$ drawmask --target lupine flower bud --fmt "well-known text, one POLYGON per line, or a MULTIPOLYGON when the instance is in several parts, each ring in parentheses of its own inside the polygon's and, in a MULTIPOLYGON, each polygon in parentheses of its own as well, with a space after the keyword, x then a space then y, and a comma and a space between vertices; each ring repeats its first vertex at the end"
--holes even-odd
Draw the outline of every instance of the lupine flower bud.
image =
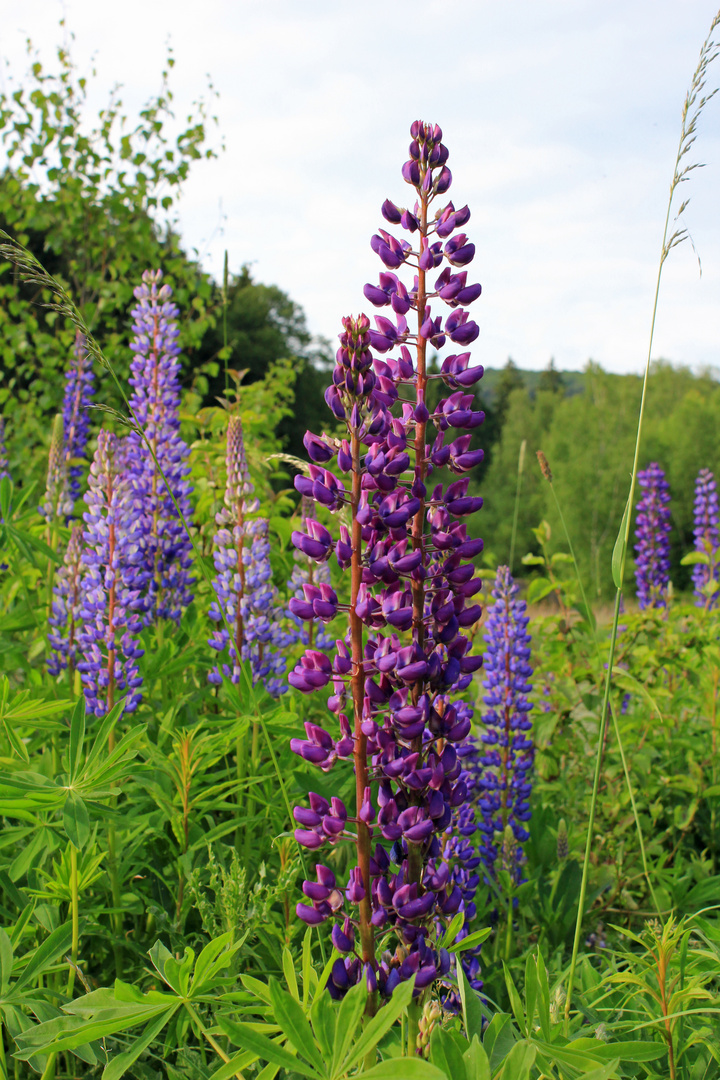
POLYGON ((711 579, 720 580, 720 562, 716 561, 720 541, 718 527, 718 497, 715 479, 711 471, 707 469, 701 469, 696 481, 694 511, 694 526, 695 548, 709 557, 714 565, 696 564, 693 568, 693 579, 697 606, 713 609, 717 604, 717 591, 710 599, 704 591, 711 579))
POLYGON ((567 858, 569 853, 569 847, 567 827, 564 819, 560 819, 558 826, 557 845, 557 860, 561 861, 567 858))
POLYGON ((637 596, 640 609, 666 607, 670 565, 670 549, 669 534, 671 530, 669 504, 670 500, 669 489, 663 470, 657 463, 652 463, 648 468, 638 473, 638 482, 642 492, 638 505, 635 534, 637 596))
POLYGON ((48 462, 46 489, 44 499, 38 510, 49 525, 61 517, 67 517, 72 511, 73 505, 69 494, 67 460, 64 450, 63 427, 63 418, 61 414, 57 414, 54 418, 48 462))
POLYGON ((63 419, 65 439, 64 453, 68 467, 69 483, 69 496, 73 503, 80 497, 80 479, 85 471, 82 462, 85 458, 90 426, 89 406, 94 392, 94 376, 92 368, 92 358, 88 352, 85 337, 78 330, 73 350, 73 357, 65 376, 66 382, 63 406, 63 419))

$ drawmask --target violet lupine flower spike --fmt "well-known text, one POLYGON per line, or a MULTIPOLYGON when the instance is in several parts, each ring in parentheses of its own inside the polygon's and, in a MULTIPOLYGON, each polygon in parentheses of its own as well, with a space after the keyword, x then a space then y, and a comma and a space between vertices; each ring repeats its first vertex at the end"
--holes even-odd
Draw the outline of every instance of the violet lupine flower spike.
POLYGON ((68 484, 67 461, 64 450, 63 416, 58 414, 54 418, 49 455, 45 496, 42 503, 38 508, 39 513, 44 517, 49 530, 59 518, 69 516, 74 506, 69 495, 68 484))
MULTIPOLYGON (((180 402, 178 326, 177 322, 178 308, 171 302, 172 290, 168 284, 160 286, 162 274, 160 270, 143 272, 143 283, 133 291, 138 303, 132 312, 135 321, 130 382, 133 388, 130 403, 186 521, 191 522, 190 485, 188 481, 188 447, 180 435, 179 406, 180 402)), ((147 590, 145 624, 164 618, 178 622, 183 610, 192 600, 192 579, 189 572, 192 545, 159 470, 140 433, 133 430, 128 437, 128 460, 137 511, 143 518, 142 540, 144 547, 144 586, 147 590)))
POLYGON ((86 505, 84 539, 81 617, 83 622, 78 639, 78 652, 83 658, 76 666, 82 677, 87 708, 93 715, 102 716, 113 706, 117 690, 125 696, 125 710, 129 712, 136 708, 141 698, 140 687, 142 682, 136 660, 144 654, 137 644, 137 635, 143 626, 138 611, 142 606, 140 591, 134 587, 136 576, 134 564, 142 557, 136 536, 139 520, 134 510, 126 460, 127 446, 113 434, 100 430, 84 498, 86 505))
MULTIPOLYGON (((375 306, 391 306, 397 320, 377 317, 375 332, 365 316, 345 320, 332 381, 324 396, 335 417, 346 424, 347 438, 337 442, 307 434, 304 442, 311 459, 310 477, 295 477, 296 488, 333 512, 349 503, 353 529, 342 526, 336 544, 327 528, 311 518, 305 530, 293 533, 294 544, 311 559, 324 564, 333 552, 342 571, 351 570, 350 630, 332 660, 317 650, 308 650, 289 680, 305 693, 334 681, 329 708, 339 716, 339 738, 312 724, 306 724, 307 740, 292 740, 295 752, 328 771, 338 758, 354 758, 356 786, 355 814, 351 818, 340 800, 311 795, 310 808, 296 807, 297 840, 312 849, 351 836, 358 854, 344 898, 328 868, 318 866, 318 880, 302 886, 312 905, 298 904, 298 915, 310 924, 334 917, 333 942, 347 958, 334 966, 328 988, 337 997, 362 977, 387 996, 401 980, 415 974, 417 993, 448 972, 451 958, 436 945, 436 929, 464 907, 463 891, 443 856, 445 833, 467 793, 457 749, 470 731, 470 708, 452 697, 467 689, 482 658, 470 655, 471 639, 463 633, 479 619, 480 607, 471 601, 479 589, 470 560, 482 550, 482 540, 470 540, 461 518, 479 509, 483 500, 467 495, 468 479, 425 488, 432 470, 446 466, 460 476, 482 460, 482 450, 470 450, 471 431, 484 420, 466 391, 482 376, 482 368, 468 368, 470 352, 448 356, 439 375, 451 391, 431 416, 426 404, 426 343, 440 349, 447 337, 461 346, 472 342, 479 330, 459 304, 468 304, 480 295, 480 285, 467 285, 465 267, 475 254, 465 235, 450 237, 470 216, 448 204, 430 218, 430 205, 451 183, 440 129, 417 122, 412 127, 411 159, 402 171, 418 197, 412 212, 385 201, 382 216, 416 236, 416 248, 382 231, 372 239, 373 248, 391 271, 406 263, 418 271, 409 289, 394 272, 381 273, 379 287, 367 285, 364 294, 375 306), (445 323, 429 311, 432 297, 453 308, 445 323), (351 492, 327 466, 336 456, 338 472, 351 474, 351 492), (426 273, 447 263, 430 290, 426 273), (405 318, 412 308, 417 318, 417 333, 412 333, 405 318), (399 356, 375 359, 369 347, 386 354, 399 347, 399 356), (349 680, 353 722, 344 714, 349 680), (428 422, 435 424, 437 437, 426 447, 428 422), (457 428, 459 437, 445 445, 445 432, 457 428), (403 383, 415 400, 398 394, 403 383), (375 958, 375 934, 382 960, 375 958), (398 950, 386 949, 394 936, 398 950)), ((317 618, 330 619, 342 608, 333 592, 317 595, 305 586, 307 606, 317 618)))
POLYGON ((73 358, 65 377, 66 383, 63 407, 63 419, 65 439, 64 454, 68 469, 69 483, 69 496, 74 504, 79 497, 81 488, 80 482, 84 469, 81 461, 85 459, 90 427, 90 419, 88 410, 94 391, 94 377, 92 367, 92 358, 87 349, 85 337, 78 330, 73 350, 73 358))
POLYGON ((501 851, 515 884, 521 883, 523 854, 521 846, 529 837, 525 824, 529 819, 530 773, 533 762, 533 744, 529 734, 532 726, 528 716, 532 706, 527 699, 532 671, 529 661, 531 640, 527 630, 528 621, 525 602, 517 598, 519 590, 508 567, 498 567, 492 595, 495 602, 488 609, 484 639, 488 645, 484 660, 484 730, 481 736, 485 751, 480 758, 479 803, 482 819, 479 825, 481 835, 480 852, 488 877, 495 878, 501 851), (507 844, 508 826, 512 831, 515 843, 507 844))
POLYGON ((692 575, 695 588, 696 606, 712 609, 716 606, 718 593, 708 596, 707 587, 711 580, 720 581, 720 561, 718 561, 718 550, 720 546, 720 536, 718 526, 719 514, 717 485, 713 474, 708 468, 702 468, 698 475, 695 487, 694 520, 695 549, 709 556, 712 565, 695 564, 692 575))
POLYGON ((670 499, 669 488, 663 469, 656 463, 651 463, 647 469, 638 472, 638 481, 642 494, 638 503, 635 534, 637 596, 640 609, 666 607, 670 565, 670 549, 669 534, 671 530, 669 505, 670 499))

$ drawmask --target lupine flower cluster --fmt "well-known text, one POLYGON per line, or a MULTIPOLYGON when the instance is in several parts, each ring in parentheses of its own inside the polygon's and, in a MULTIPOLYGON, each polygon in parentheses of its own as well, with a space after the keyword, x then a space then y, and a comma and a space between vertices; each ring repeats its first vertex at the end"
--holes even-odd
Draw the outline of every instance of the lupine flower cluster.
POLYGON ((132 431, 128 437, 128 466, 136 513, 142 517, 143 579, 137 583, 146 590, 144 621, 148 624, 163 617, 178 622, 183 610, 192 598, 190 568, 191 541, 173 503, 172 493, 187 522, 191 520, 188 448, 180 435, 179 406, 180 402, 178 326, 177 322, 178 308, 171 302, 172 290, 168 284, 160 285, 162 272, 144 271, 142 282, 133 292, 138 305, 132 310, 134 335, 130 382, 133 388, 130 405, 157 459, 157 465, 140 432, 132 431), (162 478, 160 469, 167 479, 169 490, 162 478))
POLYGON ((65 375, 66 382, 63 406, 63 422, 65 439, 64 454, 68 469, 69 487, 69 498, 74 504, 81 494, 81 479, 84 470, 81 462, 85 458, 90 428, 90 418, 88 410, 94 391, 94 376, 92 368, 92 358, 88 352, 85 337, 78 331, 73 350, 73 358, 65 375))
POLYGON ((219 625, 209 641, 210 646, 225 657, 225 661, 213 668, 208 677, 210 682, 219 685, 225 677, 238 684, 243 659, 251 661, 254 681, 261 680, 270 693, 276 696, 287 689, 284 678, 286 659, 279 650, 292 643, 293 635, 284 630, 279 619, 281 613, 272 578, 266 520, 255 516, 259 507, 247 465, 241 418, 232 415, 228 422, 226 452, 226 487, 223 507, 216 516, 218 530, 215 534, 213 555, 216 575, 213 585, 216 597, 209 610, 209 617, 219 625))
MULTIPOLYGON (((720 536, 718 528, 719 513, 717 487, 713 472, 703 467, 698 474, 695 487, 694 518, 694 533, 696 550, 710 556, 713 561, 717 558, 720 536)), ((713 566, 697 564, 693 567, 693 579, 697 606, 713 608, 717 605, 717 592, 709 600, 704 591, 713 575, 715 581, 720 580, 720 561, 713 566)))
POLYGON ((670 565, 670 549, 669 534, 671 530, 669 504, 670 500, 669 487, 662 469, 657 463, 651 463, 648 468, 638 473, 638 482, 642 492, 638 505, 635 534, 636 567, 635 571, 637 596, 640 609, 666 607, 670 565))
POLYGON ((333 683, 328 709, 338 716, 338 736, 308 722, 305 740, 293 739, 292 749, 327 772, 338 759, 354 760, 356 798, 353 812, 339 799, 311 794, 309 807, 295 807, 296 839, 313 851, 350 837, 358 857, 344 888, 325 864, 303 886, 306 902, 297 905, 297 915, 311 925, 333 920, 332 941, 344 957, 334 964, 327 988, 336 998, 364 977, 370 989, 388 996, 399 982, 415 975, 416 993, 449 971, 450 956, 435 945, 437 927, 464 907, 463 891, 443 853, 447 828, 468 795, 458 751, 470 730, 470 711, 453 699, 468 687, 481 663, 466 632, 480 617, 472 558, 482 550, 482 540, 469 538, 462 519, 480 508, 482 499, 469 495, 467 477, 427 485, 433 471, 447 467, 460 478, 482 459, 482 451, 471 449, 472 431, 483 421, 471 389, 484 370, 469 367, 470 352, 453 353, 444 360, 440 376, 449 390, 431 415, 426 403, 428 343, 440 350, 447 338, 464 349, 479 333, 465 306, 480 296, 480 285, 467 283, 467 269, 475 249, 461 230, 471 213, 448 203, 431 215, 431 204, 451 186, 441 129, 417 121, 411 128, 410 158, 402 172, 417 201, 405 210, 387 199, 381 211, 387 223, 400 226, 413 242, 380 230, 370 242, 386 268, 364 294, 376 307, 390 307, 393 318, 346 318, 326 403, 346 428, 347 437, 337 441, 308 433, 304 441, 312 463, 309 477, 296 477, 297 490, 333 512, 349 506, 352 528, 341 525, 336 538, 314 518, 292 536, 297 549, 321 565, 334 555, 341 570, 350 572, 350 603, 343 605, 330 585, 304 584, 305 607, 294 614, 328 623, 340 610, 349 613, 349 632, 337 645, 333 659, 316 649, 307 651, 289 681, 304 693, 333 683), (416 272, 409 286, 395 272, 405 265, 416 272))
POLYGON ((69 493, 68 480, 68 468, 64 445, 63 417, 59 414, 54 418, 48 462, 46 489, 43 501, 38 508, 39 513, 44 517, 48 526, 62 517, 67 517, 72 513, 73 503, 69 493))
POLYGON ((113 705, 117 692, 126 697, 125 711, 133 711, 141 699, 140 688, 142 680, 137 667, 137 659, 144 654, 136 642, 142 624, 139 612, 143 605, 140 589, 134 587, 137 568, 143 557, 143 549, 139 542, 140 520, 135 513, 127 467, 127 445, 111 433, 101 430, 88 481, 88 490, 85 495, 83 569, 81 611, 82 625, 78 635, 78 652, 82 657, 75 666, 81 674, 88 711, 102 717, 113 705))
POLYGON ((487 645, 484 661, 484 704, 482 742, 485 748, 479 759, 482 766, 478 780, 480 796, 478 801, 482 819, 479 826, 481 835, 480 854, 488 878, 495 878, 499 868, 507 869, 516 885, 522 881, 523 843, 530 837, 525 825, 530 818, 529 798, 531 791, 530 773, 533 762, 533 745, 530 733, 532 725, 528 715, 533 707, 526 696, 531 692, 530 639, 527 629, 526 603, 518 598, 519 587, 513 580, 509 568, 500 566, 497 573, 492 594, 494 602, 488 609, 484 639, 487 645))

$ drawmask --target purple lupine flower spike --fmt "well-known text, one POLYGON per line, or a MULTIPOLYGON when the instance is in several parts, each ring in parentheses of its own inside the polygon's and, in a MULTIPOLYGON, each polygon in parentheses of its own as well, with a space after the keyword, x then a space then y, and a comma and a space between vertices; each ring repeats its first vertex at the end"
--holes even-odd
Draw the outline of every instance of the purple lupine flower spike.
POLYGON ((48 670, 51 675, 59 675, 62 670, 67 669, 72 673, 77 663, 77 651, 83 593, 82 582, 83 525, 75 524, 71 531, 62 566, 55 573, 52 605, 49 621, 51 628, 48 637, 52 652, 48 660, 48 670))
POLYGON ((37 510, 45 518, 48 527, 62 517, 67 517, 72 513, 73 503, 69 494, 67 461, 64 449, 63 415, 57 414, 53 423, 47 473, 46 489, 43 501, 37 510))
POLYGON ((168 482, 169 492, 142 436, 134 430, 128 437, 128 461, 136 510, 143 520, 142 535, 146 597, 145 624, 164 618, 178 622, 184 609, 192 599, 192 579, 190 572, 191 541, 178 515, 170 493, 174 496, 186 521, 190 523, 192 514, 187 460, 189 448, 180 435, 179 329, 177 323, 178 307, 171 302, 172 290, 169 285, 159 285, 162 275, 160 270, 143 272, 143 283, 133 291, 138 305, 132 310, 134 332, 130 382, 133 388, 130 404, 168 482))
POLYGON ((488 645, 484 660, 484 730, 481 736, 484 750, 480 760, 483 767, 479 779, 481 820, 479 827, 481 835, 480 854, 488 876, 495 877, 501 855, 515 882, 521 883, 523 854, 521 845, 530 837, 525 824, 530 819, 529 798, 531 790, 530 773, 533 762, 533 745, 530 733, 532 725, 528 715, 532 707, 527 698, 532 670, 529 663, 531 638, 527 632, 526 603, 518 598, 519 589, 507 567, 498 567, 493 592, 494 603, 488 609, 484 639, 488 645), (508 827, 514 839, 514 844, 507 844, 508 827))
POLYGON ((720 580, 720 563, 717 557, 720 544, 720 536, 718 527, 719 513, 717 488, 714 475, 708 468, 702 468, 698 475, 695 487, 694 518, 695 549, 709 556, 711 560, 711 565, 695 564, 692 575, 695 588, 696 606, 714 608, 717 603, 717 592, 709 598, 706 590, 711 579, 720 580))
POLYGON ((88 410, 94 391, 94 376, 92 368, 92 359, 87 349, 85 337, 78 330, 73 350, 73 359, 65 376, 66 382, 63 409, 63 420, 65 440, 64 454, 68 466, 69 486, 69 496, 73 503, 79 498, 81 487, 80 481, 85 467, 80 463, 85 459, 90 427, 90 419, 88 410))
POLYGON ((93 714, 103 716, 120 697, 125 697, 125 711, 133 711, 140 701, 142 680, 136 662, 143 654, 136 641, 143 623, 138 612, 143 606, 140 591, 136 586, 136 564, 142 555, 137 539, 139 520, 135 513, 127 467, 125 441, 101 429, 85 493, 83 570, 81 611, 82 625, 78 639, 78 654, 83 657, 76 667, 81 674, 87 708, 93 714))
MULTIPOLYGON (((309 924, 333 919, 332 941, 345 956, 333 966, 327 989, 338 998, 363 977, 384 996, 413 975, 417 993, 450 971, 450 955, 437 947, 437 929, 471 903, 471 879, 453 871, 460 854, 445 836, 468 793, 458 752, 470 730, 470 708, 458 698, 469 686, 482 658, 471 655, 471 629, 480 616, 472 558, 482 550, 482 541, 469 538, 463 519, 480 508, 483 500, 469 493, 467 473, 482 458, 469 433, 484 420, 467 390, 482 374, 482 368, 469 368, 469 351, 448 355, 437 377, 427 372, 427 344, 439 350, 448 338, 463 349, 479 332, 465 307, 480 295, 480 286, 466 280, 475 249, 463 233, 452 234, 469 220, 468 208, 430 206, 452 183, 440 129, 418 121, 412 125, 410 155, 402 174, 413 189, 414 205, 403 208, 387 199, 381 210, 385 221, 406 231, 409 240, 381 228, 370 243, 384 265, 378 283, 365 286, 366 299, 389 314, 376 316, 374 330, 367 317, 345 318, 331 383, 324 396, 333 416, 345 424, 345 437, 336 441, 307 434, 305 444, 312 462, 309 477, 295 477, 296 488, 332 513, 350 508, 351 527, 339 526, 338 536, 309 516, 292 541, 306 557, 323 566, 334 555, 350 583, 349 632, 337 642, 333 660, 317 649, 308 649, 288 681, 304 693, 333 684, 328 706, 338 722, 305 726, 307 739, 294 739, 291 749, 325 771, 352 755, 355 772, 355 808, 312 794, 309 807, 296 807, 297 841, 312 849, 350 840, 356 847, 356 863, 337 901, 303 888, 313 905, 298 904, 297 915, 309 924), (428 380, 438 377, 448 389, 432 414, 428 407, 428 380), (456 474, 450 481, 431 474, 447 466, 456 474), (409 266, 410 281, 399 276, 409 266)), ((342 607, 332 593, 308 584, 292 608, 297 617, 330 617, 342 607)))
POLYGON ((638 473, 638 481, 642 494, 638 503, 635 533, 636 567, 635 571, 637 596, 640 609, 666 607, 670 566, 670 547, 669 534, 671 530, 669 504, 670 500, 669 487, 663 469, 656 463, 651 463, 648 468, 638 473))

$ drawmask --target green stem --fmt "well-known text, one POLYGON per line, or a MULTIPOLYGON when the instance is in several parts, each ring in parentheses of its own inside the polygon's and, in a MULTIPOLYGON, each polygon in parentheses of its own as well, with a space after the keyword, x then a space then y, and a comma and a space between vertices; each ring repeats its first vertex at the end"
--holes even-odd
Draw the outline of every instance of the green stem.
POLYGON ((71 861, 70 872, 71 907, 72 932, 71 955, 71 963, 68 977, 67 994, 68 998, 72 999, 79 948, 79 903, 77 850, 71 841, 70 848, 70 857, 71 861))
POLYGON ((511 573, 513 572, 514 554, 515 550, 517 527, 519 512, 521 486, 524 467, 526 445, 525 438, 521 443, 518 462, 517 481, 511 540, 509 563, 509 568, 511 573))
POLYGON ((419 1033, 419 1023, 422 1013, 421 1005, 413 1000, 408 1007, 407 1014, 407 1057, 412 1058, 417 1057, 417 1041, 419 1033))
POLYGON ((228 253, 225 249, 224 256, 223 283, 222 302, 223 300, 223 339, 224 361, 225 385, 225 394, 228 395, 229 385, 229 373, 227 348, 228 344, 227 329, 228 284, 228 253))
POLYGON ((598 720, 598 732, 592 793, 578 908, 565 1007, 565 1034, 569 1035, 569 1022, 575 973, 581 934, 588 880, 590 856, 593 839, 595 817, 603 752, 605 721, 609 705, 613 663, 620 609, 621 592, 618 588, 616 595, 614 618, 612 627, 609 656, 601 711, 598 720))

